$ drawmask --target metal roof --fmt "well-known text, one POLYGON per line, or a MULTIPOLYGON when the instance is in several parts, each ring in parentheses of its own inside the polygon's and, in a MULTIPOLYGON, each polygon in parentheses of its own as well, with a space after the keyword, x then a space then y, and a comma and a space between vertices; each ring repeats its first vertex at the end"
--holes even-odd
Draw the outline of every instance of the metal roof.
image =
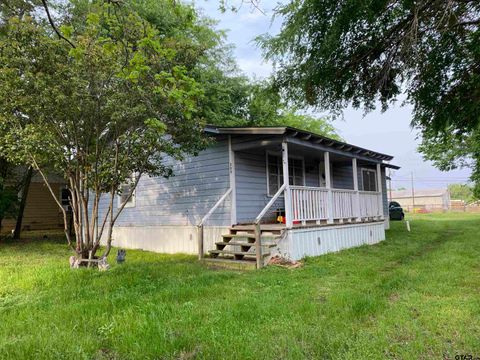
MULTIPOLYGON (((393 159, 393 156, 360 147, 310 132, 291 127, 222 127, 211 125, 207 125, 205 129, 206 132, 214 134, 239 135, 286 135, 291 137, 295 137, 318 144, 321 144, 330 148, 340 150, 354 154, 365 156, 376 160, 389 161, 393 159)), ((401 167, 389 164, 383 164, 387 167, 398 169, 401 167)))

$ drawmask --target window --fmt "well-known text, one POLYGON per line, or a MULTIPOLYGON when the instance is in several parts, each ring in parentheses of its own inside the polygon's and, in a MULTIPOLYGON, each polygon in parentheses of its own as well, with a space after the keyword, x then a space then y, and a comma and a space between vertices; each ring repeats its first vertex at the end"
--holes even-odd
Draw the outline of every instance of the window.
POLYGON ((67 187, 63 187, 62 189, 61 187, 61 199, 60 197, 62 207, 66 208, 66 209, 70 210, 70 203, 71 195, 70 191, 67 187))
POLYGON ((377 191, 377 179, 376 172, 375 170, 367 169, 362 169, 362 176, 363 190, 366 191, 377 191))
MULTIPOLYGON (((133 174, 131 178, 128 182, 121 185, 119 191, 118 202, 118 206, 121 206, 127 199, 131 192, 132 188, 135 184, 135 177, 133 174)), ((136 194, 136 190, 134 190, 131 196, 128 200, 125 205, 126 209, 128 207, 134 207, 135 205, 136 194)))
MULTIPOLYGON (((282 160, 281 156, 271 154, 267 153, 267 179, 268 195, 273 197, 283 183, 283 169, 282 160)), ((303 159, 295 158, 289 158, 289 185, 295 185, 302 186, 305 184, 304 167, 304 163, 303 159)))

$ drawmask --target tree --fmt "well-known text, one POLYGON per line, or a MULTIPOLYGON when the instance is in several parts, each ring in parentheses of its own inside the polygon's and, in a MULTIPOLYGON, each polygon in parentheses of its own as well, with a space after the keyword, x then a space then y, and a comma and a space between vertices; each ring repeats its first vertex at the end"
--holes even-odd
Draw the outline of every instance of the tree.
POLYGON ((211 88, 212 104, 218 104, 216 109, 211 109, 207 114, 207 119, 213 124, 221 126, 289 126, 323 135, 338 140, 342 140, 340 136, 328 118, 319 118, 306 114, 300 113, 298 109, 289 105, 269 80, 259 81, 252 81, 243 76, 226 76, 219 73, 218 79, 211 88))
POLYGON ((474 195, 473 187, 467 184, 449 184, 448 187, 448 191, 449 189, 451 199, 456 200, 463 200, 466 204, 478 199, 479 198, 474 195))
MULTIPOLYGON (((274 125, 289 121, 301 124, 293 111, 288 113, 279 95, 261 84, 252 83, 238 72, 222 34, 212 30, 211 21, 199 17, 192 7, 167 1, 133 0, 125 2, 77 0, 66 5, 56 4, 55 19, 51 17, 46 1, 41 0, 40 9, 9 15, 2 28, 5 35, 0 42, 0 155, 6 156, 10 161, 29 165, 42 176, 48 187, 49 172, 62 175, 67 181, 71 196, 75 237, 74 244, 67 229, 66 212, 49 186, 51 192, 63 214, 67 240, 79 258, 94 256, 99 247, 101 237, 105 234, 107 246, 101 257, 107 256, 111 246, 113 225, 132 195, 141 176, 171 176, 171 169, 164 166, 164 157, 182 158, 187 153, 195 153, 207 144, 201 133, 206 119, 225 124, 274 125), (103 195, 108 197, 108 207, 100 219, 99 204, 103 195), (123 202, 117 207, 115 199, 119 194, 123 202)), ((304 117, 310 128, 321 131, 330 129, 320 120, 304 117)))
POLYGON ((43 20, 30 17, 11 17, 6 28, 8 40, 0 40, 0 154, 15 162, 31 165, 43 178, 64 215, 66 239, 79 258, 84 258, 95 255, 105 230, 107 247, 101 257, 106 257, 110 251, 114 224, 143 174, 154 176, 171 176, 171 169, 164 165, 164 157, 182 158, 185 154, 198 152, 206 144, 202 136, 203 122, 198 116, 197 103, 202 94, 202 89, 192 77, 189 70, 178 57, 183 51, 174 38, 165 37, 127 4, 121 6, 106 2, 79 2, 81 6, 63 8, 58 22, 60 31, 68 41, 58 37, 43 20), (64 176, 71 192, 75 237, 74 244, 67 229, 66 212, 53 192, 48 181, 48 169, 64 176), (109 204, 103 218, 99 218, 99 204, 101 196, 108 196, 109 204), (117 207, 114 200, 120 193, 124 201, 117 207))
MULTIPOLYGON (((295 0, 277 8, 277 14, 285 18, 280 33, 274 37, 264 36, 258 40, 267 57, 276 63, 278 70, 275 75, 277 83, 289 98, 303 104, 339 111, 349 104, 370 111, 380 103, 384 111, 402 95, 414 106, 412 125, 418 128, 425 142, 460 145, 462 139, 476 140, 480 121, 480 2, 476 0, 454 0, 450 1, 430 0, 408 1, 400 0, 380 1, 342 0, 295 0), (456 141, 450 138, 455 133, 456 141)), ((476 161, 474 174, 480 172, 479 165, 476 161)), ((476 154, 458 149, 468 156, 476 154)))
POLYGON ((435 166, 444 171, 453 170, 459 168, 468 168, 472 169, 471 179, 474 184, 472 191, 476 198, 480 198, 480 130, 463 133, 459 133, 452 129, 449 131, 448 129, 441 134, 437 134, 430 132, 423 139, 419 147, 420 151, 424 154, 424 158, 433 162, 435 166))
POLYGON ((0 158, 0 232, 1 234, 3 220, 7 217, 13 216, 16 214, 17 196, 14 188, 11 183, 8 183, 8 180, 12 178, 12 168, 5 158, 0 158))

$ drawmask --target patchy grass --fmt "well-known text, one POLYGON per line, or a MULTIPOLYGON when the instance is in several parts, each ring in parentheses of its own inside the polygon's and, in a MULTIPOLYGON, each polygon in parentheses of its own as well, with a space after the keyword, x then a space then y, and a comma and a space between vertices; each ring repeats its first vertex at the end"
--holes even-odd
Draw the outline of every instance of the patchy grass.
POLYGON ((68 268, 68 251, 63 241, 33 236, 26 242, 0 244, 0 357, 8 359, 41 358, 113 359, 152 358, 259 359, 304 358, 353 359, 365 358, 426 359, 453 358, 458 354, 480 355, 480 216, 464 214, 441 214, 410 217, 412 232, 407 234, 404 223, 394 222, 385 242, 306 260, 305 268, 292 270, 270 267, 260 271, 242 272, 208 269, 197 262, 194 257, 181 255, 172 256, 139 251, 128 251, 126 264, 119 266, 115 265, 106 273, 86 269, 72 270, 68 268))

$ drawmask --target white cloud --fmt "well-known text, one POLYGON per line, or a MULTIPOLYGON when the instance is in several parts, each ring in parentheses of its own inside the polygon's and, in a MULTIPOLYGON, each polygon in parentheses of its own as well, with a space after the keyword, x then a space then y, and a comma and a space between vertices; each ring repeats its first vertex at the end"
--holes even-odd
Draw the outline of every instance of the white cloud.
POLYGON ((268 62, 263 61, 259 56, 253 56, 247 59, 245 58, 241 58, 237 59, 239 66, 247 75, 251 77, 264 78, 268 77, 272 71, 272 65, 268 62))

